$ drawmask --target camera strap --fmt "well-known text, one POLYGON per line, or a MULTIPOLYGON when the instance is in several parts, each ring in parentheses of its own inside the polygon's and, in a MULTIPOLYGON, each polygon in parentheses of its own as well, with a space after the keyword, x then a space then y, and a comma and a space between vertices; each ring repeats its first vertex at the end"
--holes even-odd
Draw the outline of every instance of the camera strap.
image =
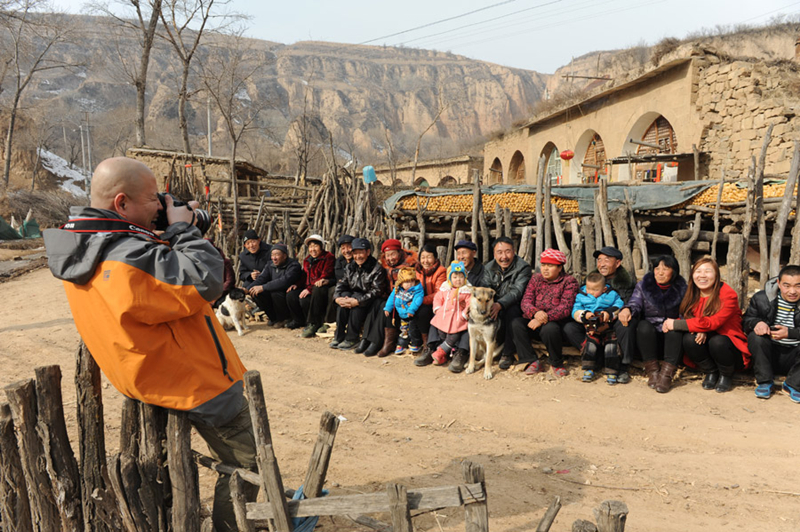
POLYGON ((60 229, 76 233, 125 233, 142 235, 156 241, 166 243, 162 240, 152 231, 143 227, 125 220, 118 219, 98 218, 77 218, 71 219, 60 227, 60 229))

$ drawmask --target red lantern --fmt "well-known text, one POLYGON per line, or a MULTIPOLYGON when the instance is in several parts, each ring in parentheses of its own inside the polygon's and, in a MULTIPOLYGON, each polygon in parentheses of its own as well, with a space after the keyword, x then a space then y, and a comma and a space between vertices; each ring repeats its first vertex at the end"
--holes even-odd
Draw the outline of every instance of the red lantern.
POLYGON ((565 150, 560 153, 560 158, 567 161, 571 160, 574 156, 574 152, 571 150, 565 150))

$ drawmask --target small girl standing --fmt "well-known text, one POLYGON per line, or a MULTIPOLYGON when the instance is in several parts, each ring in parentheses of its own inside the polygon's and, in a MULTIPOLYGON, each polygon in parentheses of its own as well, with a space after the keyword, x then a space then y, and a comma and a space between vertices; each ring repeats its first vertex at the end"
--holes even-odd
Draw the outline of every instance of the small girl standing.
POLYGON ((443 283, 434 298, 433 306, 434 316, 431 322, 431 326, 428 345, 422 355, 415 360, 415 365, 424 366, 433 363, 437 365, 443 365, 453 350, 455 350, 452 361, 448 367, 450 371, 457 373, 462 371, 468 359, 468 339, 466 333, 468 326, 468 312, 470 296, 470 289, 468 285, 465 266, 462 262, 453 262, 449 267, 447 281, 443 283))
POLYGON ((424 294, 424 289, 417 278, 414 268, 408 267, 403 267, 398 274, 394 290, 392 290, 384 308, 385 316, 390 317, 395 310, 400 320, 400 337, 394 354, 402 354, 408 346, 413 354, 421 350, 422 336, 415 317, 423 302, 424 294))

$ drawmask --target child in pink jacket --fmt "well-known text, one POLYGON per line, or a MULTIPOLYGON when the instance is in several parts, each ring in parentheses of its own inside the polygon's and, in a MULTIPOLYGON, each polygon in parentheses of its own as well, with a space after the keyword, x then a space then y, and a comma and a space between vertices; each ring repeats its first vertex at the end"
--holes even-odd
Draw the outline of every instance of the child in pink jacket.
POLYGON ((422 366, 432 363, 439 365, 445 364, 449 355, 454 352, 452 361, 448 369, 456 373, 462 370, 468 358, 468 314, 470 291, 467 280, 465 267, 462 262, 454 262, 449 266, 447 281, 443 283, 435 295, 433 303, 434 316, 431 322, 427 348, 423 354, 415 360, 415 365, 422 366))

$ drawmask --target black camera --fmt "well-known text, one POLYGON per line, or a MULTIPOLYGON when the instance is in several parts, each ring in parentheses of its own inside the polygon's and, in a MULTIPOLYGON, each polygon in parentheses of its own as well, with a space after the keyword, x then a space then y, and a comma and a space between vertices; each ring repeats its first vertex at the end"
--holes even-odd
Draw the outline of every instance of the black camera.
POLYGON ((187 202, 179 200, 169 193, 158 193, 158 198, 162 206, 162 210, 158 212, 158 217, 155 223, 156 229, 162 231, 166 230, 169 224, 166 211, 167 207, 165 198, 169 195, 173 200, 173 205, 176 207, 184 206, 195 214, 195 225, 201 232, 204 236, 211 226, 211 217, 207 211, 200 209, 192 209, 187 202))

